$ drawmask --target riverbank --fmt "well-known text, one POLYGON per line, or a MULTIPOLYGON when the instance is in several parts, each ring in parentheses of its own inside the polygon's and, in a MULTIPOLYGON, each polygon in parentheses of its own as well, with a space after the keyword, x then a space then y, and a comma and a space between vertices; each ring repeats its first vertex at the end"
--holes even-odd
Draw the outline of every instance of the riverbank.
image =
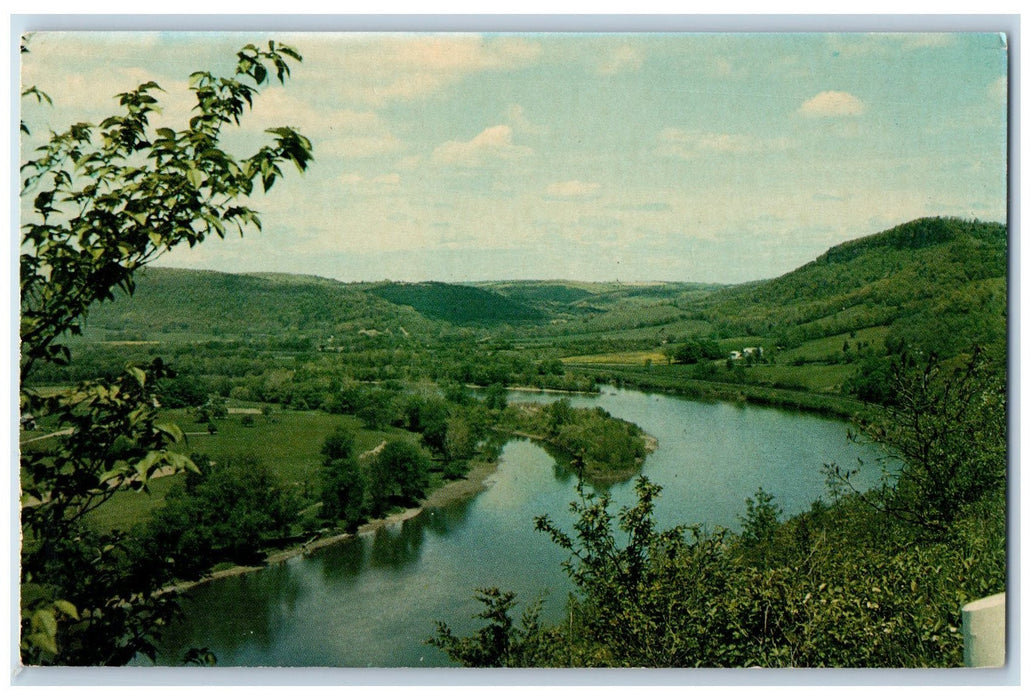
POLYGON ((317 550, 363 534, 371 533, 384 527, 398 524, 415 517, 428 508, 436 508, 470 498, 489 487, 498 467, 498 461, 490 462, 475 462, 464 478, 446 482, 432 491, 417 506, 361 524, 356 533, 338 533, 324 536, 297 546, 268 553, 263 564, 246 566, 242 565, 208 573, 198 580, 180 583, 163 589, 158 593, 181 592, 212 581, 237 576, 261 570, 270 566, 283 563, 300 556, 305 556, 317 550))
MULTIPOLYGON (((724 383, 681 376, 677 377, 660 375, 645 369, 635 369, 619 366, 597 365, 592 368, 597 375, 604 369, 605 375, 599 377, 599 383, 697 401, 724 401, 791 410, 838 418, 850 421, 859 421, 876 411, 877 407, 854 398, 846 396, 744 383, 724 383)), ((576 369, 587 370, 586 366, 581 366, 576 369)))

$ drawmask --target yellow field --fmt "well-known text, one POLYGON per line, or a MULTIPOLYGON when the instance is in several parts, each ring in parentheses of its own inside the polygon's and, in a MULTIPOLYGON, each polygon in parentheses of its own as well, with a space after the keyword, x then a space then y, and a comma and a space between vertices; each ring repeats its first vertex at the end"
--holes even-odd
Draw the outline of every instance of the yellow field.
POLYGON ((581 364, 605 364, 644 365, 650 360, 654 364, 665 364, 669 361, 665 355, 653 350, 648 351, 636 351, 577 356, 562 358, 562 362, 581 364))

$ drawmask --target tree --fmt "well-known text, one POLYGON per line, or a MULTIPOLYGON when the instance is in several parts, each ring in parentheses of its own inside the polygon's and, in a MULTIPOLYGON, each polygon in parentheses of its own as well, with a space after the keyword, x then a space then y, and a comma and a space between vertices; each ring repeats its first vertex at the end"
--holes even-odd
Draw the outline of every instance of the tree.
POLYGON ((694 364, 700 361, 703 357, 703 353, 701 345, 695 340, 691 340, 686 343, 676 348, 673 354, 673 359, 675 363, 682 364, 694 364))
POLYGON ((32 208, 23 225, 20 252, 21 412, 67 433, 53 437, 51 450, 26 450, 23 455, 22 658, 27 663, 121 664, 138 653, 153 654, 153 643, 170 597, 156 597, 149 580, 127 590, 108 554, 119 550, 118 535, 88 535, 91 545, 73 551, 68 545, 88 537, 82 518, 120 490, 144 490, 158 470, 196 469, 190 460, 168 448, 183 437, 178 427, 158 420, 155 386, 173 373, 157 358, 146 369, 130 365, 114 382, 89 382, 47 397, 26 387, 37 367, 68 362, 72 353, 61 338, 78 333, 91 305, 114 298, 117 289, 131 295, 137 270, 179 244, 194 246, 210 236, 261 225, 257 212, 237 202, 253 192, 256 181, 267 192, 282 174, 281 164, 291 162, 302 172, 312 158, 311 142, 290 127, 268 129, 272 142, 242 160, 219 147, 224 128, 237 124, 273 71, 281 83, 290 72, 289 60, 302 60, 294 49, 271 41, 265 49, 250 44, 238 52, 235 74, 223 78, 202 70, 189 76, 196 106, 182 129, 153 128, 148 121, 158 107, 159 85, 150 81, 118 96, 120 112, 96 124, 78 123, 50 137, 22 167, 24 197, 32 197, 32 208), (89 590, 59 571, 91 570, 89 590))
POLYGON ((533 667, 551 664, 551 647, 559 642, 560 636, 547 630, 540 623, 542 601, 538 600, 524 611, 520 627, 516 627, 509 611, 515 606, 515 593, 503 592, 494 587, 477 589, 476 596, 485 609, 474 617, 487 621, 474 635, 466 638, 458 638, 445 622, 437 621, 437 634, 426 642, 445 652, 451 659, 469 667, 533 667))
MULTIPOLYGON (((966 505, 974 503, 1005 484, 1007 451, 1006 391, 1004 370, 978 347, 963 360, 945 367, 933 353, 921 362, 905 356, 891 366, 890 392, 893 400, 886 417, 868 424, 864 429, 872 439, 888 448, 892 453, 881 488, 863 496, 868 502, 903 521, 919 526, 923 531, 940 534, 962 513, 966 505)), ((854 471, 830 464, 830 479, 850 486, 854 471)))
POLYGON ((149 523, 144 545, 148 556, 137 563, 139 567, 164 568, 168 574, 191 579, 222 560, 251 566, 262 561, 261 547, 266 539, 285 536, 296 517, 298 500, 287 491, 268 467, 252 455, 241 455, 217 463, 208 461, 199 477, 189 480, 185 488, 173 488, 162 507, 149 523))
POLYGON ((782 509, 776 504, 773 496, 761 487, 755 492, 754 497, 746 497, 745 501, 746 507, 746 515, 738 517, 742 527, 740 536, 745 546, 755 553, 762 562, 768 562, 773 546, 775 536, 782 513, 782 509))
POLYGON ((502 383, 493 383, 488 386, 486 390, 484 399, 487 406, 490 410, 501 411, 505 409, 507 405, 507 391, 502 383))
POLYGON ((403 440, 392 440, 387 443, 375 458, 370 468, 369 483, 369 491, 374 516, 380 516, 384 514, 390 499, 397 498, 409 504, 424 496, 428 483, 429 457, 420 447, 403 440))
POLYGON ((323 457, 321 498, 323 516, 334 521, 341 521, 346 530, 354 530, 364 520, 365 512, 366 480, 355 455, 355 442, 353 433, 340 428, 326 438, 322 448, 323 457))

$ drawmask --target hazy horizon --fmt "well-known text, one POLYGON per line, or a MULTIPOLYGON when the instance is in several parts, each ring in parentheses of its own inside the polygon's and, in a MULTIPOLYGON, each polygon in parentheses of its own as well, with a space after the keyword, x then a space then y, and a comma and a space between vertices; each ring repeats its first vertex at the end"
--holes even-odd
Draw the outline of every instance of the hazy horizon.
POLYGON ((680 281, 703 284, 734 284, 773 278, 794 270, 834 246, 928 215, 1007 222, 1007 46, 996 33, 870 34, 576 34, 92 33, 35 33, 23 58, 22 85, 36 85, 53 97, 54 106, 23 102, 23 117, 33 134, 22 142, 22 160, 48 132, 82 120, 98 121, 118 108, 112 96, 149 79, 160 83, 165 111, 153 124, 180 127, 190 107, 185 78, 194 70, 230 71, 238 47, 272 38, 297 48, 304 57, 285 86, 266 86, 237 133, 227 133, 226 146, 241 156, 254 151, 268 126, 294 125, 314 142, 315 161, 304 175, 291 171, 272 191, 247 202, 261 213, 265 229, 172 252, 160 258, 159 266, 244 273, 256 270, 321 276, 342 281, 435 281, 574 280, 584 282, 680 281))

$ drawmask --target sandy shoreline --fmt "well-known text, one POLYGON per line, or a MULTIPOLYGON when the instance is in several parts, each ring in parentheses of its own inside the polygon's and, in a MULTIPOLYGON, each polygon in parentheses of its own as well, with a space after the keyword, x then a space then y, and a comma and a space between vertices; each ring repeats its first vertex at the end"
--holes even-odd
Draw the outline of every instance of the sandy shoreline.
POLYGON ((211 581, 240 575, 261 570, 269 566, 278 564, 350 538, 375 531, 383 527, 403 522, 416 516, 428 508, 441 507, 450 503, 466 499, 486 489, 492 483, 491 478, 497 470, 499 462, 477 462, 464 478, 445 483, 433 491, 417 506, 362 524, 356 533, 340 533, 323 537, 295 547, 270 553, 262 565, 248 566, 238 566, 210 573, 197 580, 182 583, 162 589, 161 593, 173 591, 180 592, 211 581))

